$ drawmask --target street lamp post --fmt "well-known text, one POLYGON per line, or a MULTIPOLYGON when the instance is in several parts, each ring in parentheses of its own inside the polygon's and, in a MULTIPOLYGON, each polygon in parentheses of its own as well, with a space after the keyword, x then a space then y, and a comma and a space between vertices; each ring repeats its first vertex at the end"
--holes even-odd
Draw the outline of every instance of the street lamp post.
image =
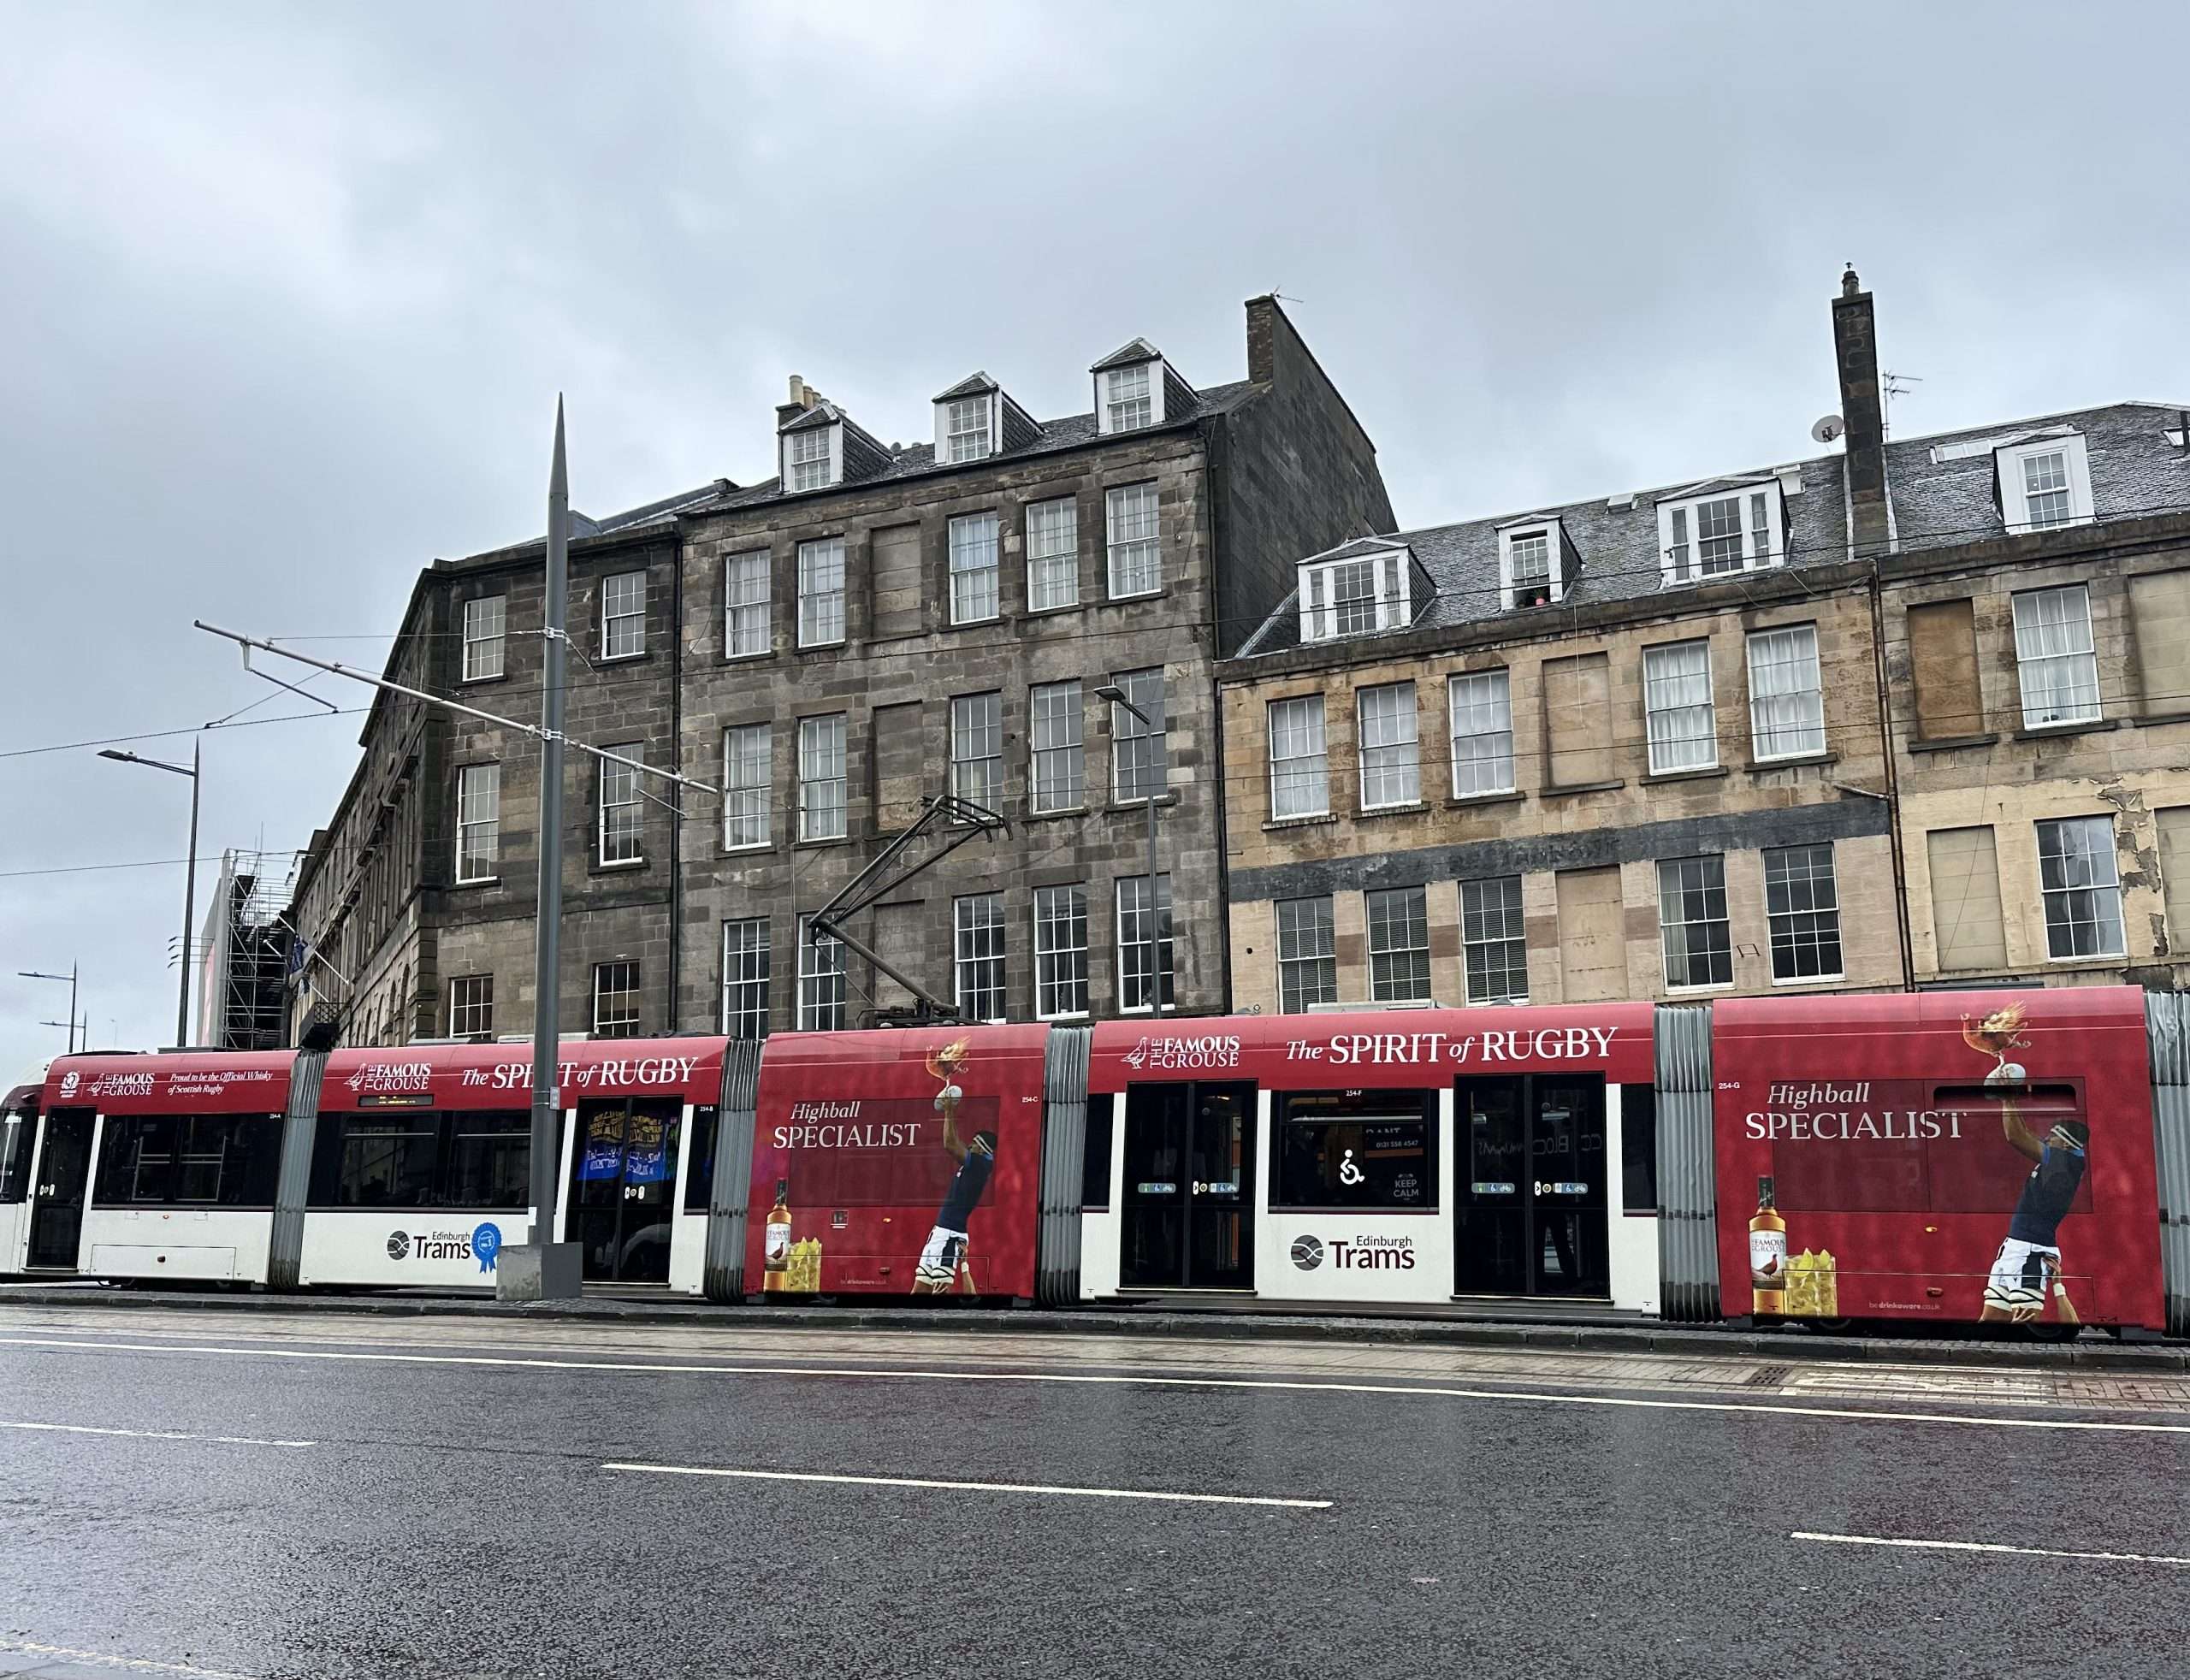
MULTIPOLYGON (((1157 790, 1151 787, 1146 797, 1147 917, 1149 961, 1148 977, 1150 1012, 1153 1017, 1162 1013, 1159 937, 1158 933, 1157 824, 1157 790)), ((1149 715, 1134 705, 1117 685, 1110 684, 1095 689, 1095 696, 1130 714, 1152 736, 1157 728, 1149 715)), ((1116 731, 1114 712, 1111 730, 1115 754, 1116 731)))
POLYGON ((193 737, 192 766, 186 767, 109 748, 100 751, 99 757, 120 762, 139 764, 187 777, 192 783, 182 937, 179 955, 180 975, 176 1035, 177 1048, 186 1047, 190 1044, 189 1003, 192 976, 190 967, 198 820, 201 760, 199 742, 193 737))
MULTIPOLYGON (((78 977, 77 965, 72 963, 71 972, 67 975, 34 971, 18 971, 20 977, 57 982, 67 982, 71 987, 71 1000, 66 1025, 68 1032, 68 1053, 74 1055, 77 1047, 76 1033, 77 1023, 78 977)), ((63 1024, 41 1021, 42 1025, 63 1024)), ((88 1035, 86 1023, 86 1040, 87 1045, 88 1035)))

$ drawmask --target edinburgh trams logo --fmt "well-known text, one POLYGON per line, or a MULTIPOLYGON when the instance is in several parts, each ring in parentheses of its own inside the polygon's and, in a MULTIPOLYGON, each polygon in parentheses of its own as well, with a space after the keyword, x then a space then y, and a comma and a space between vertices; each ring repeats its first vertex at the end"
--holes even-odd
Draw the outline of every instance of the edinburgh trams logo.
POLYGON ((1293 1263, 1303 1272, 1317 1270, 1328 1257, 1335 1270, 1413 1270, 1417 1257, 1412 1238, 1401 1236, 1358 1235, 1350 1239, 1336 1239, 1327 1244, 1313 1235, 1304 1234, 1293 1239, 1289 1251, 1293 1263))
POLYGON ((401 1228, 392 1232, 387 1239, 386 1251, 390 1261, 476 1260, 479 1273, 494 1273, 504 1238, 497 1223, 482 1222, 467 1233, 459 1229, 437 1229, 415 1233, 401 1228))
POLYGON ((372 1063, 360 1068, 342 1082, 351 1091, 379 1094, 430 1092, 432 1065, 425 1062, 372 1063))

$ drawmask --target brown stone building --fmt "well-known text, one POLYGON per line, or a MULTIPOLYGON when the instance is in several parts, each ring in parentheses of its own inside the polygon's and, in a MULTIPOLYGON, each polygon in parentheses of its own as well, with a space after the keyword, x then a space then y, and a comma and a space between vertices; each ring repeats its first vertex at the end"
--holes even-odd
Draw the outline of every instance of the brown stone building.
POLYGON ((1849 275, 1834 307, 1844 450, 1691 482, 1355 541, 1300 558, 1295 594, 1222 670, 1234 1004, 1276 1011, 1337 1001, 1548 1002, 1803 990, 2134 980, 2171 986, 2190 974, 2190 471, 2180 411, 2134 403, 1933 438, 1884 440, 1869 298, 1849 275))
MULTIPOLYGON (((597 1033, 856 1025, 909 996, 839 945, 804 941, 804 924, 937 794, 953 793, 1003 818, 1008 831, 971 840, 847 929, 892 966, 974 1016, 1074 1018, 1150 1007, 1218 1010, 1228 998, 1222 902, 1223 766, 1216 724, 1215 663, 1261 623, 1288 588, 1295 555, 1394 522, 1369 437, 1272 299, 1248 303, 1246 379, 1200 390, 1139 339, 1090 369, 1091 411, 1040 423, 980 373, 934 399, 932 444, 886 446, 798 380, 772 421, 780 476, 749 489, 728 482, 572 529, 570 734, 724 789, 720 797, 648 782, 574 754, 567 771, 562 1021, 597 1033), (1145 818, 1159 802, 1152 981, 1145 818), (1113 683, 1149 724, 1097 696, 1113 683)), ((310 949, 296 1006, 332 1005, 346 1043, 530 1031, 537 748, 530 737, 385 693, 367 722, 358 774, 305 861, 293 916, 310 949)), ((542 545, 538 541, 425 571, 388 663, 389 677, 524 722, 538 716, 542 545)))

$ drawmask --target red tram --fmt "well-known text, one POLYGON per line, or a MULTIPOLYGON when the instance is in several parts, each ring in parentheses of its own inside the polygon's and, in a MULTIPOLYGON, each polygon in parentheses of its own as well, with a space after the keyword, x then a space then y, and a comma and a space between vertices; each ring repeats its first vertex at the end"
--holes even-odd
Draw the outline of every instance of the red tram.
MULTIPOLYGON (((706 1037, 565 1044, 555 1234, 581 1245, 588 1278, 715 1298, 924 1295, 1072 1303, 1210 1292, 1321 1308, 1435 1306, 1476 1297, 1565 1297, 1684 1322, 1751 1318, 1867 1319, 2190 1332, 2190 1011, 2175 997, 2097 988, 1327 1014, 784 1034, 760 1044, 706 1037)), ((462 1044, 317 1052, 104 1054, 65 1057, 0 1104, 0 1273, 263 1286, 491 1287, 499 1249, 529 1232, 529 1048, 462 1044)))

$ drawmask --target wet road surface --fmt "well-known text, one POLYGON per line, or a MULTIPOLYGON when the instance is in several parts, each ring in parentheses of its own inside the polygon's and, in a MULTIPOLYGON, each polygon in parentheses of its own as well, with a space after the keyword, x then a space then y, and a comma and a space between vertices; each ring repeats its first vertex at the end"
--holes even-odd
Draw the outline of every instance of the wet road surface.
POLYGON ((293 1677, 1163 1676, 2170 1674, 2190 1662, 2190 1378, 2079 1371, 1844 1365, 1416 1346, 678 1328, 0 1307, 0 1674, 293 1677))

